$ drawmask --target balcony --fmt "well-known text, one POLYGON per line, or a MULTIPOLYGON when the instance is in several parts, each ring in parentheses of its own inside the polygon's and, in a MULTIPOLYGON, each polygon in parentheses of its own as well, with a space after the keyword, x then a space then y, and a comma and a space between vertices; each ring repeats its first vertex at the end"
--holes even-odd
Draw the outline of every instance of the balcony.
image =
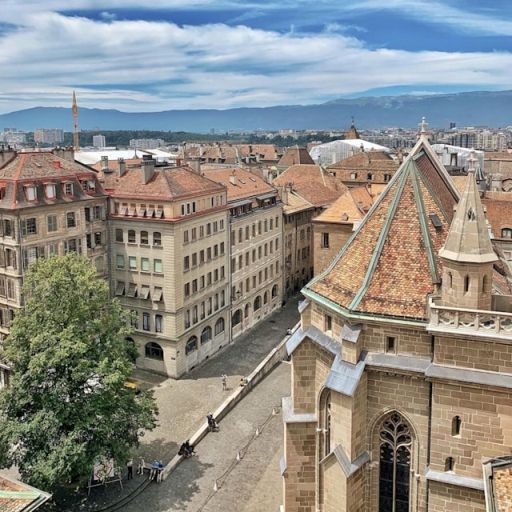
POLYGON ((430 297, 429 302, 430 316, 430 320, 427 328, 429 332, 441 334, 452 334, 494 339, 498 338, 512 341, 512 313, 501 311, 496 311, 498 305, 503 307, 499 309, 504 309, 512 303, 512 297, 497 296, 493 296, 493 304, 494 310, 486 311, 444 306, 435 303, 441 300, 437 297, 430 297))

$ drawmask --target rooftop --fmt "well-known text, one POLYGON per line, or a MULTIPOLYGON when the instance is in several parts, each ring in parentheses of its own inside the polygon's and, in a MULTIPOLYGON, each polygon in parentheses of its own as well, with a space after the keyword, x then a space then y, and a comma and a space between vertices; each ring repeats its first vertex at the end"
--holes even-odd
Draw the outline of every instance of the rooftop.
POLYGON ((51 495, 21 482, 0 476, 0 510, 3 512, 30 512, 35 510, 50 499, 51 495))
POLYGON ((314 165, 314 162, 306 148, 297 146, 293 146, 288 148, 287 148, 284 154, 277 164, 280 168, 281 167, 287 168, 293 165, 300 164, 307 164, 314 165))
POLYGON ((391 157, 388 152, 379 150, 373 151, 360 151, 352 156, 328 166, 328 169, 336 169, 354 171, 360 170, 361 171, 396 171, 399 166, 399 162, 391 157))

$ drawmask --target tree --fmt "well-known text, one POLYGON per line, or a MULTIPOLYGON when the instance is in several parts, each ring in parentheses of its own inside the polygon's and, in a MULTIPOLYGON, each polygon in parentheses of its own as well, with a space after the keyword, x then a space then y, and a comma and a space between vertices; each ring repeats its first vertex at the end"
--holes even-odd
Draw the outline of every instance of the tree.
POLYGON ((145 429, 153 429, 156 424, 157 409, 152 394, 147 392, 136 394, 123 386, 132 372, 135 347, 124 339, 130 333, 126 315, 117 300, 110 298, 107 284, 96 277, 96 270, 86 259, 73 253, 62 257, 55 257, 32 264, 27 273, 23 287, 25 306, 16 317, 3 350, 15 371, 9 387, 0 392, 0 466, 16 464, 24 480, 33 485, 50 490, 68 483, 83 484, 90 476, 94 463, 103 458, 113 458, 121 465, 129 458, 130 448, 136 444, 145 429))

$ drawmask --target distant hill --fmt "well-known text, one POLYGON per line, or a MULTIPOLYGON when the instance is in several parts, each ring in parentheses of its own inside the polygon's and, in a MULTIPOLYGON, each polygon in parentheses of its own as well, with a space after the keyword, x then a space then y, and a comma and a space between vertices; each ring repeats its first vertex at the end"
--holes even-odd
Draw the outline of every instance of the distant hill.
MULTIPOLYGON (((322 104, 302 106, 279 106, 259 108, 238 108, 223 110, 210 109, 128 113, 115 110, 79 108, 79 123, 82 130, 135 130, 139 129, 173 131, 206 132, 213 128, 218 131, 239 130, 317 129, 344 128, 349 124, 351 115, 355 117, 357 126, 361 128, 380 128, 396 126, 415 128, 424 115, 432 127, 446 127, 453 120, 458 126, 481 125, 496 127, 512 125, 512 91, 472 92, 452 94, 424 95, 408 95, 388 97, 366 97, 354 99, 341 99, 322 104)), ((71 109, 52 107, 37 107, 0 115, 0 129, 11 127, 29 131, 42 127, 57 127, 72 131, 71 109)))

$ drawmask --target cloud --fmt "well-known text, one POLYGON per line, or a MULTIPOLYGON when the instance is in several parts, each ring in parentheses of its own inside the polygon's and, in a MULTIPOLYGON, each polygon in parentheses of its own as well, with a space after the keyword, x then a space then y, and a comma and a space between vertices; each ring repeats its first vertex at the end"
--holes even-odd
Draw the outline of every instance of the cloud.
POLYGON ((179 26, 173 23, 109 19, 108 23, 75 16, 71 17, 51 12, 39 12, 25 17, 23 26, 0 36, 0 111, 5 112, 36 105, 68 105, 72 89, 77 88, 81 106, 117 108, 133 111, 179 108, 221 108, 323 102, 352 92, 381 87, 403 85, 415 86, 473 84, 475 89, 491 85, 504 88, 511 87, 512 54, 504 52, 485 53, 409 52, 401 50, 369 49, 359 40, 339 32, 314 34, 282 33, 239 26, 216 24, 196 26, 179 26))

